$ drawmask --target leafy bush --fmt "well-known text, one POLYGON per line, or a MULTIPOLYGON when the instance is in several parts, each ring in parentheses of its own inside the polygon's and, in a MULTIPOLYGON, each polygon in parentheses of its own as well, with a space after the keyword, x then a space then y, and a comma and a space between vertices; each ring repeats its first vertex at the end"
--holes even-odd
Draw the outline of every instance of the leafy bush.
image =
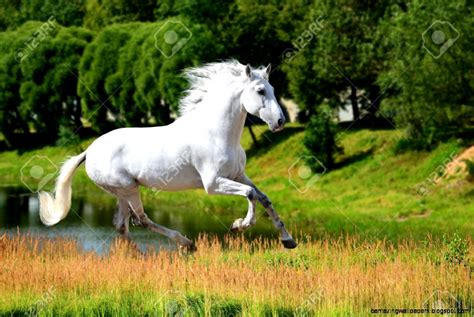
POLYGON ((446 247, 444 254, 444 260, 451 264, 459 264, 464 263, 469 247, 467 241, 459 236, 457 233, 454 233, 452 237, 449 237, 447 234, 443 235, 443 241, 446 247))
POLYGON ((66 125, 61 125, 59 129, 58 137, 56 141, 56 145, 61 146, 66 145, 70 146, 72 145, 75 149, 77 152, 81 152, 85 150, 81 147, 81 141, 80 136, 76 133, 77 131, 70 127, 66 125))
POLYGON ((332 169, 334 166, 334 154, 342 150, 337 144, 336 136, 337 132, 337 125, 332 117, 330 108, 327 106, 321 106, 315 114, 311 116, 310 120, 306 128, 303 142, 309 154, 308 164, 314 172, 321 172, 323 168, 332 169), (319 161, 325 166, 323 167, 317 163, 319 161))
POLYGON ((464 160, 464 161, 466 165, 466 169, 468 173, 468 180, 470 181, 474 181, 474 160, 464 160))

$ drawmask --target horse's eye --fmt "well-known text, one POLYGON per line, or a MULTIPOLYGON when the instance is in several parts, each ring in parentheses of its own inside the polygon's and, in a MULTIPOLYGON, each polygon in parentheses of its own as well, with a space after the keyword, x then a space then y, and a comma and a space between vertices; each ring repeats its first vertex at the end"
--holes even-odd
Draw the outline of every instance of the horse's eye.
POLYGON ((257 93, 261 95, 264 95, 265 91, 264 89, 260 89, 256 91, 258 92, 257 93))

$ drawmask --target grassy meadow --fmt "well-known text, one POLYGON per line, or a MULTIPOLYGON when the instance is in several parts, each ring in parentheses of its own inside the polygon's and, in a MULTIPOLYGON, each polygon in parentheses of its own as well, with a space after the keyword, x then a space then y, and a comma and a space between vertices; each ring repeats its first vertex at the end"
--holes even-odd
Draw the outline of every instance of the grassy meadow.
MULTIPOLYGON (((0 310, 3 314, 76 315, 124 316, 137 315, 160 316, 272 316, 358 316, 369 315, 373 309, 426 309, 440 313, 449 308, 458 308, 457 313, 471 306, 473 285, 469 266, 445 262, 442 255, 449 251, 442 245, 428 239, 423 246, 406 241, 395 245, 386 241, 371 243, 355 238, 328 239, 316 241, 308 239, 293 251, 284 250, 276 241, 256 240, 250 243, 238 237, 228 237, 222 242, 203 236, 198 241, 199 249, 194 255, 187 255, 176 252, 149 252, 142 254, 128 244, 117 240, 107 256, 81 252, 75 241, 40 239, 28 236, 0 237, 0 285, 1 289, 0 310)), ((474 250, 471 246, 467 252, 472 256, 474 250)))
MULTIPOLYGON (((379 130, 375 131, 361 130, 343 134, 340 141, 345 151, 337 156, 337 168, 320 176, 306 189, 307 179, 300 177, 289 179, 289 173, 304 153, 302 144, 303 131, 300 125, 289 125, 282 133, 269 134, 264 127, 255 127, 260 143, 259 148, 254 147, 246 130, 242 142, 247 151, 247 172, 257 185, 270 196, 278 212, 301 244, 295 250, 284 250, 278 240, 254 240, 250 242, 239 235, 230 235, 218 242, 215 237, 202 235, 197 242, 198 251, 191 255, 168 251, 141 253, 131 245, 116 240, 108 254, 100 255, 82 250, 74 239, 50 239, 22 234, 15 236, 0 236, 0 314, 24 315, 30 312, 42 315, 160 315, 253 316, 257 315, 302 316, 368 316, 372 309, 470 308, 473 297, 474 283, 472 279, 474 252, 472 242, 474 230, 474 193, 472 182, 463 174, 440 178, 440 170, 446 168, 446 160, 462 152, 465 148, 455 141, 442 144, 432 152, 398 152, 395 147, 401 136, 398 131, 379 130), (418 184, 425 184, 426 190, 420 195, 418 184), (436 182, 426 182, 432 178, 437 175, 436 182)), ((246 200, 237 198, 206 195, 203 191, 155 194, 152 190, 142 189, 146 209, 175 206, 203 208, 216 217, 240 206, 243 216, 246 210, 246 200)), ((0 154, 0 175, 4 186, 21 186, 20 169, 34 155, 45 155, 58 166, 68 156, 79 152, 78 146, 70 147, 47 147, 22 153, 6 152, 0 154)), ((80 167, 74 179, 73 192, 114 208, 115 200, 93 185, 80 167)), ((260 207, 257 222, 269 222, 260 207)), ((90 140, 79 146, 85 149, 90 140)))

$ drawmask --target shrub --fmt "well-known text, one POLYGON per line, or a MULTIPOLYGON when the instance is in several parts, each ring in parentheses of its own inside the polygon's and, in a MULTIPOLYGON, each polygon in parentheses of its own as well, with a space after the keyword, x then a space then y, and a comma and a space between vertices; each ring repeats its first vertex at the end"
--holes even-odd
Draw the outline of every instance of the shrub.
POLYGON ((446 247, 444 254, 444 260, 450 264, 460 264, 464 262, 469 249, 467 241, 459 236, 457 233, 454 233, 452 237, 449 237, 447 234, 443 235, 443 241, 446 247))
POLYGON ((315 114, 311 116, 310 120, 306 128, 303 142, 309 154, 310 159, 307 162, 314 172, 321 172, 323 168, 332 169, 334 166, 334 155, 342 149, 337 144, 336 136, 337 132, 337 127, 336 123, 333 119, 331 111, 327 105, 323 105, 317 110, 315 114), (324 165, 324 168, 319 164, 317 164, 318 161, 324 165))
POLYGON ((474 160, 464 160, 465 164, 466 164, 466 168, 468 175, 468 180, 470 181, 474 181, 474 160))

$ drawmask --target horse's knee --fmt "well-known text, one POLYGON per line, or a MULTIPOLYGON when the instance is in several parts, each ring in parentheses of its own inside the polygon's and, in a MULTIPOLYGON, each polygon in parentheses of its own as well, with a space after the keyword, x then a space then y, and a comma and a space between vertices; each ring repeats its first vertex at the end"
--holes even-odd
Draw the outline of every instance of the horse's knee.
POLYGON ((258 197, 257 192, 254 188, 250 187, 249 191, 247 195, 247 198, 252 201, 258 200, 257 199, 258 197))

